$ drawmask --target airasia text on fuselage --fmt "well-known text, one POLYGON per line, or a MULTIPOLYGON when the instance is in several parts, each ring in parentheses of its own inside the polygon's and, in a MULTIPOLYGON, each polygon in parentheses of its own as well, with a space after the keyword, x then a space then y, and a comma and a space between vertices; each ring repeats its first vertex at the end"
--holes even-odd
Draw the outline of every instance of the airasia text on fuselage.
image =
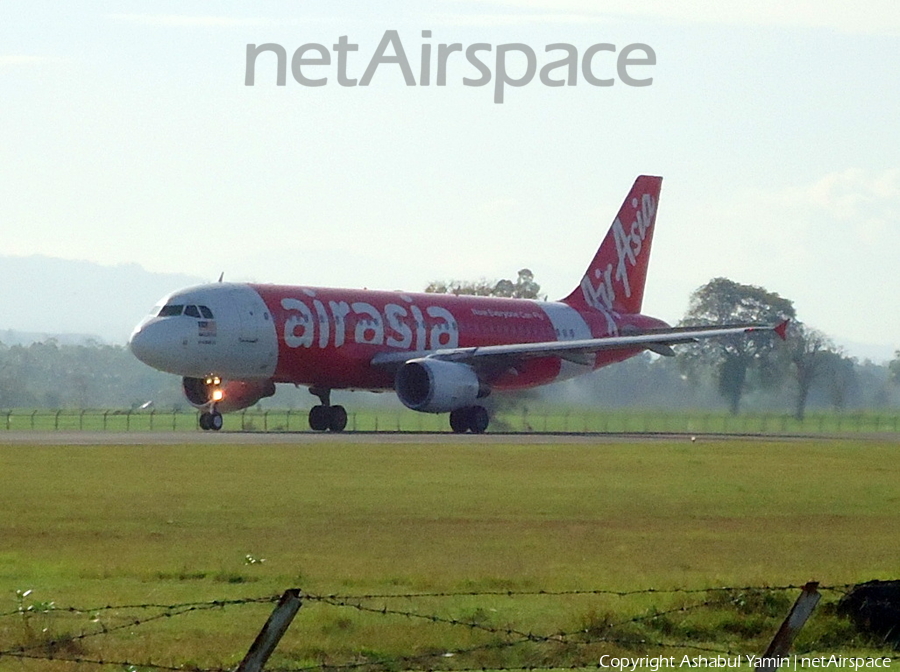
POLYGON ((283 339, 288 348, 334 347, 340 348, 350 341, 359 344, 390 347, 402 350, 421 351, 458 347, 459 339, 458 323, 451 312, 444 307, 433 305, 422 308, 414 304, 411 297, 402 294, 400 298, 406 304, 386 303, 381 310, 371 303, 364 301, 329 300, 314 298, 310 301, 294 297, 281 298, 280 304, 285 313, 283 329, 283 339))

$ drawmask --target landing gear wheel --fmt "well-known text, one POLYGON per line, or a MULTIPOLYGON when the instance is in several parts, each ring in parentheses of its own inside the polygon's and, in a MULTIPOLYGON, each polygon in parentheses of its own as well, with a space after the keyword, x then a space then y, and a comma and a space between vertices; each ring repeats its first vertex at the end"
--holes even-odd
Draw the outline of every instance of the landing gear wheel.
POLYGON ((465 433, 470 430, 473 434, 481 434, 485 432, 489 424, 489 415, 486 409, 481 406, 471 406, 454 410, 450 414, 450 424, 451 428, 454 433, 465 433))
POLYGON ((218 431, 222 429, 223 425, 223 419, 222 414, 216 411, 211 412, 204 412, 199 415, 199 425, 202 430, 207 431, 211 430, 214 431, 218 431))
POLYGON ((464 433, 468 431, 470 425, 467 408, 462 408, 451 411, 449 419, 451 428, 454 433, 464 433))
POLYGON ((485 432, 489 424, 489 415, 486 409, 481 406, 474 406, 469 409, 469 428, 473 434, 481 434, 485 432))
POLYGON ((330 414, 331 407, 320 405, 318 405, 311 408, 309 412, 309 425, 312 430, 317 431, 324 431, 329 428, 331 412, 330 414))
POLYGON ((222 429, 223 425, 223 417, 221 413, 215 411, 209 414, 208 423, 208 429, 214 431, 218 431, 222 429))
POLYGON ((328 425, 328 429, 333 432, 342 432, 346 428, 348 417, 344 406, 336 405, 329 408, 330 414, 328 425))

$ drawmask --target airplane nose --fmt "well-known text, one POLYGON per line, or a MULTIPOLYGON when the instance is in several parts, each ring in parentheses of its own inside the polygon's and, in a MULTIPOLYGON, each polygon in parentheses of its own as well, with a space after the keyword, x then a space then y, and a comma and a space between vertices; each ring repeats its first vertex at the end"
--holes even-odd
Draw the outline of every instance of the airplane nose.
POLYGON ((129 339, 128 346, 135 357, 144 363, 159 370, 176 373, 184 346, 181 331, 165 321, 152 321, 138 325, 129 339))

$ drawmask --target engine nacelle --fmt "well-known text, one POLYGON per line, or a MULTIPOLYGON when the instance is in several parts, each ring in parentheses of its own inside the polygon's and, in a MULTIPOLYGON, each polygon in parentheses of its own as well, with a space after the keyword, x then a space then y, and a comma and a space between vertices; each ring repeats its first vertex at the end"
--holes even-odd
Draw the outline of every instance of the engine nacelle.
POLYGON ((395 390, 402 403, 412 410, 434 413, 442 413, 473 405, 478 398, 485 396, 485 392, 474 370, 469 365, 428 358, 407 361, 397 372, 395 379, 395 390))
POLYGON ((208 409, 214 404, 217 411, 224 413, 245 409, 255 404, 261 399, 275 394, 275 385, 272 380, 254 381, 223 381, 214 377, 202 379, 198 378, 184 377, 182 383, 182 388, 185 396, 190 403, 197 408, 208 409))

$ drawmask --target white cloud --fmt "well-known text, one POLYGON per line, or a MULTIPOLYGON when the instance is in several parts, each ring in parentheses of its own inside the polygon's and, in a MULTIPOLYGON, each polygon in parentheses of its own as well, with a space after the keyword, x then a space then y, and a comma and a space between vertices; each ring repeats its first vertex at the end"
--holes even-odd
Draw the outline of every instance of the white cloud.
POLYGON ((64 60, 57 57, 32 55, 12 54, 14 55, 0 55, 0 67, 23 65, 38 65, 56 62, 60 62, 64 60))
POLYGON ((808 212, 807 217, 839 227, 856 242, 878 248, 883 244, 883 236, 896 235, 900 225, 900 169, 890 169, 878 173, 857 168, 852 168, 828 174, 811 184, 786 190, 775 197, 775 201, 781 200, 785 204, 800 208, 808 212))
POLYGON ((150 26, 175 27, 236 27, 270 25, 275 24, 272 20, 264 18, 216 16, 140 14, 110 14, 109 18, 120 21, 150 26))
POLYGON ((431 20, 435 25, 456 26, 473 26, 482 27, 505 26, 538 25, 604 24, 609 23, 608 19, 597 14, 581 13, 540 13, 518 14, 435 14, 431 15, 431 20))
POLYGON ((528 10, 550 10, 573 15, 614 17, 633 17, 690 23, 738 24, 751 25, 770 25, 835 29, 843 32, 900 35, 900 5, 893 0, 869 0, 863 5, 837 0, 795 0, 791 2, 780 0, 758 0, 751 2, 732 0, 694 0, 690 2, 672 2, 668 0, 607 0, 601 4, 593 0, 466 0, 481 5, 497 5, 528 10))

